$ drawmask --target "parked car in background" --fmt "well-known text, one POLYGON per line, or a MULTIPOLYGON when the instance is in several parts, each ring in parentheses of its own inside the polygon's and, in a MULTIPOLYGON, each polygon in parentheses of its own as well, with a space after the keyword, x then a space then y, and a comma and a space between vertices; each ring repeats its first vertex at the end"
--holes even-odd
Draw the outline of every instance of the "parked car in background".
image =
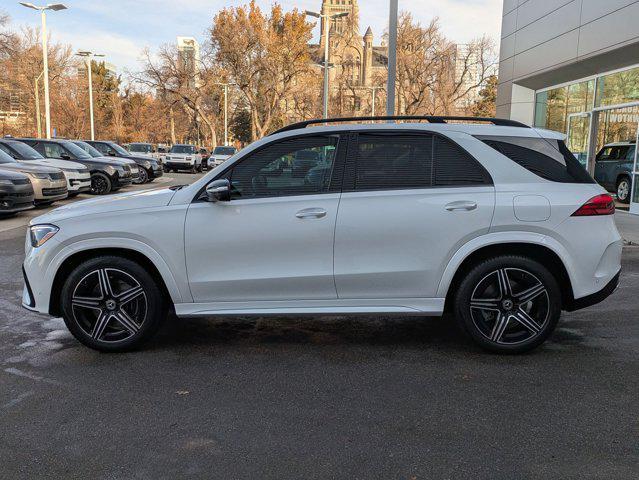
POLYGON ((15 159, 21 162, 27 162, 31 164, 47 166, 57 168, 64 172, 67 182, 67 186, 69 197, 73 197, 91 190, 91 175, 89 169, 83 164, 67 160, 44 157, 29 145, 17 140, 2 138, 0 141, 0 150, 4 151, 15 159))
POLYGON ((157 152, 156 148, 152 143, 134 142, 126 145, 125 148, 130 153, 140 157, 155 158, 155 155, 157 152))
POLYGON ((93 156, 104 155, 105 151, 109 152, 107 156, 124 160, 135 163, 131 164, 132 170, 137 170, 137 179, 134 172, 134 183, 138 184, 142 184, 150 182, 163 175, 163 169, 160 163, 154 158, 147 156, 140 156, 128 152, 118 145, 111 142, 92 141, 82 142, 90 147, 87 151, 93 156), (113 156, 112 152, 117 152, 113 156))
POLYGON ((597 182, 610 192, 616 193, 618 202, 629 204, 630 199, 635 152, 635 142, 618 142, 604 145, 596 155, 594 177, 597 182))
MULTIPOLYGON (((129 163, 131 166, 133 177, 133 183, 139 184, 148 182, 148 172, 142 172, 140 171, 151 163, 149 159, 133 156, 124 148, 115 142, 111 141, 102 141, 82 140, 86 143, 94 148, 103 156, 117 158, 129 163), (133 162, 138 166, 134 167, 133 162)), ((153 164, 149 168, 153 169, 153 164)))
POLYGON ((600 302, 614 291, 620 280, 622 241, 614 221, 615 201, 592 178, 565 146, 562 134, 531 128, 512 120, 486 119, 490 124, 447 124, 443 117, 423 117, 434 123, 331 125, 305 129, 313 121, 290 126, 250 145, 226 164, 186 186, 122 195, 109 200, 79 202, 32 219, 26 241, 24 307, 64 319, 68 328, 81 343, 104 352, 134 348, 153 335, 168 311, 183 317, 222 315, 387 314, 438 316, 451 311, 463 329, 480 347, 500 353, 521 353, 541 345, 554 331, 563 310, 572 311, 600 302), (331 161, 333 168, 325 169, 326 180, 308 184, 283 165, 293 158, 314 159, 318 168, 331 161))
POLYGON ((0 218, 14 215, 19 212, 34 208, 34 190, 32 184, 28 175, 10 170, 2 170, 0 167, 0 218))
POLYGON ((127 162, 112 158, 100 157, 93 157, 82 148, 72 141, 59 139, 18 139, 33 148, 46 158, 69 160, 85 165, 90 170, 91 178, 91 194, 101 195, 116 191, 131 184, 133 179, 131 165, 127 162))
POLYGON ((208 159, 208 168, 211 169, 216 167, 220 165, 228 159, 237 152, 236 148, 232 146, 216 146, 208 159))
POLYGON ((67 182, 64 173, 59 169, 51 167, 39 165, 33 165, 23 162, 19 162, 4 151, 0 149, 0 169, 5 170, 9 170, 25 174, 30 178, 34 193, 34 203, 37 205, 48 205, 58 200, 66 199, 68 195, 67 182))
POLYGON ((164 167, 167 172, 174 171, 187 170, 192 173, 201 172, 203 168, 202 165, 202 158, 196 146, 189 144, 174 144, 171 148, 168 154, 165 156, 164 167))

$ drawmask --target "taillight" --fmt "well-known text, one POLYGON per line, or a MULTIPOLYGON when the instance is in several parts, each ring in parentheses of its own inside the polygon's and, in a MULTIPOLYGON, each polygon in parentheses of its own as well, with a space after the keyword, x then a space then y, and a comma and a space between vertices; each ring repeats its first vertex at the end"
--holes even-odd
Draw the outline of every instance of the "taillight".
POLYGON ((615 214, 615 203, 613 198, 607 194, 600 194, 590 199, 576 211, 571 216, 586 216, 609 215, 615 214))

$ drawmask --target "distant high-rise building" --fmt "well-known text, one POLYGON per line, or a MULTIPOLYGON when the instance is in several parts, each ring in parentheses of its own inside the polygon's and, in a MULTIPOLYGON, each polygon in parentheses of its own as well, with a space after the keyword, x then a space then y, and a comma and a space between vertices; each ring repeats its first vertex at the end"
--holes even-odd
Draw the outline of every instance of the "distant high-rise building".
POLYGON ((496 74, 496 68, 489 69, 484 63, 480 52, 467 44, 457 44, 455 47, 455 57, 454 61, 455 67, 455 82, 460 84, 459 92, 468 92, 463 98, 462 102, 467 106, 479 99, 479 92, 485 85, 487 78, 492 74, 496 74))
POLYGON ((179 67, 184 74, 188 76, 188 83, 190 87, 194 87, 198 86, 200 82, 199 78, 200 58, 200 47, 195 38, 178 36, 177 38, 178 56, 179 67))

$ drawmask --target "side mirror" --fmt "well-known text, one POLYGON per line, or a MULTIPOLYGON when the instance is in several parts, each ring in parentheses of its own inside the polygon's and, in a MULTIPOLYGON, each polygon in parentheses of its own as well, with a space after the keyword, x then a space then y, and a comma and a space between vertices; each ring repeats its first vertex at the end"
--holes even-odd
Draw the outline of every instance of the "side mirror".
POLYGON ((206 188, 206 194, 208 202, 231 201, 231 185, 229 179, 221 179, 211 182, 206 188))
POLYGON ((108 153, 109 156, 116 156, 116 152, 113 150, 109 150, 108 153))
POLYGON ((70 155, 66 153, 63 153, 60 155, 61 159, 66 160, 71 160, 71 156, 70 155))

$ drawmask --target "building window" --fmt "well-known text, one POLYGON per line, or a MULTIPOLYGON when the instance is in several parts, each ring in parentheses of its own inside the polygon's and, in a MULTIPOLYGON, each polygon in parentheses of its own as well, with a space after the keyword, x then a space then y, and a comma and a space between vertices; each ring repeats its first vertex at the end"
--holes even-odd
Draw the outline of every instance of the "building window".
POLYGON ((591 110, 593 105, 594 91, 594 80, 589 80, 541 92, 536 94, 535 122, 535 126, 565 133, 567 125, 568 114, 586 112, 591 110))
POLYGON ((596 104, 597 107, 602 106, 616 105, 630 102, 639 101, 639 67, 602 76, 597 81, 596 104))

